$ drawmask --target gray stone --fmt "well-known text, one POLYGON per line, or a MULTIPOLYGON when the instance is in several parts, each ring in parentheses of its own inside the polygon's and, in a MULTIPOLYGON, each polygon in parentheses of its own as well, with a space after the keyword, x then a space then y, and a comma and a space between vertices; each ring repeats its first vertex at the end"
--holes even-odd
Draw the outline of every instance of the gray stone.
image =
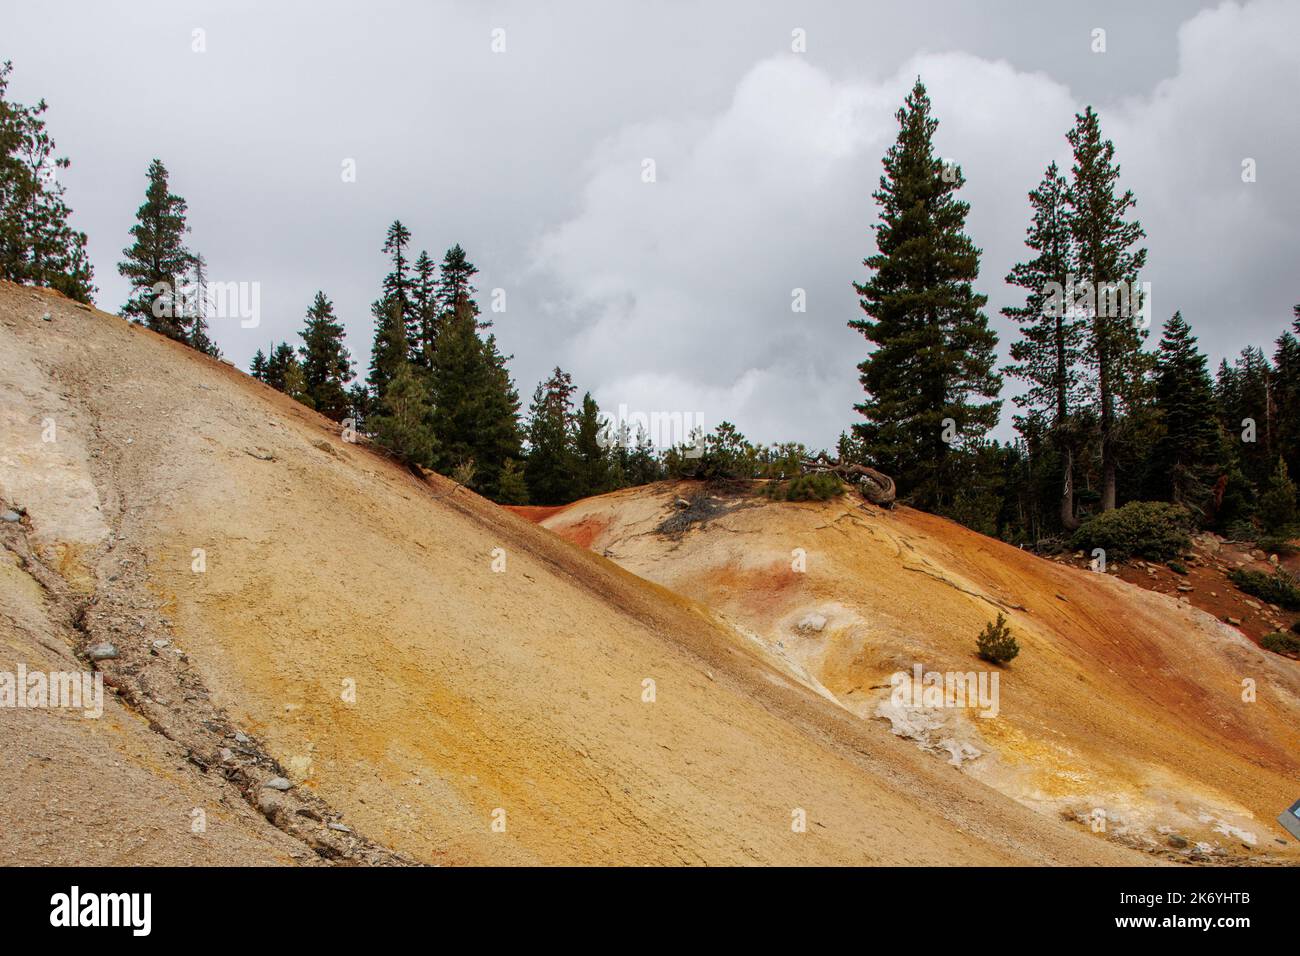
POLYGON ((118 657, 118 649, 112 644, 107 642, 103 642, 89 647, 86 653, 88 658, 93 661, 97 661, 109 659, 114 659, 118 657))
POLYGON ((16 512, 11 510, 7 510, 0 514, 0 519, 6 522, 15 523, 21 521, 21 516, 16 512))
POLYGON ((266 782, 264 786, 270 789, 280 791, 286 791, 292 788, 293 785, 291 781, 284 777, 277 776, 266 782))

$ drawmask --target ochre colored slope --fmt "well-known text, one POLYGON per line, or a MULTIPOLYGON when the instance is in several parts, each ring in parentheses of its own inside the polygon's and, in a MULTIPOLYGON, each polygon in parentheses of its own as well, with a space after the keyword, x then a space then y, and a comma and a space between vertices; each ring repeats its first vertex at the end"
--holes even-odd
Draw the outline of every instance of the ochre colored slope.
POLYGON ((973 777, 1048 815, 1104 824, 1106 837, 1181 859, 1296 861, 1296 848, 1274 820, 1300 793, 1300 664, 1262 651, 1233 629, 1171 597, 1145 591, 1108 576, 1054 564, 936 517, 905 508, 883 512, 850 495, 829 503, 774 503, 759 497, 720 499, 729 512, 676 538, 655 530, 697 486, 665 484, 587 499, 545 520, 543 525, 620 563, 628 569, 716 610, 788 662, 789 671, 871 724, 894 727, 973 777), (922 668, 943 673, 989 670, 975 655, 975 635, 1000 611, 1006 615, 1021 646, 1020 656, 1000 674, 1000 713, 991 719, 951 706, 908 715, 888 706, 892 674, 922 668))
MULTIPOLYGON (((1037 814, 791 680, 785 662, 702 607, 436 477, 420 478, 369 449, 342 441, 336 426, 241 373, 114 317, 78 308, 52 295, 0 284, 0 351, 6 412, 0 443, 0 497, 26 508, 23 534, 42 567, 94 598, 86 637, 120 642, 126 662, 103 665, 164 730, 181 700, 263 744, 300 790, 321 798, 355 832, 420 861, 448 863, 1134 863, 1148 858, 1093 837, 1079 826, 1037 814), (149 641, 163 627, 193 689, 181 695, 151 680, 149 641), (52 414, 60 421, 58 452, 39 446, 41 421, 52 414), (807 832, 791 830, 802 810, 807 832)), ((61 825, 50 805, 69 797, 53 779, 5 821, 8 834, 61 825)), ((97 787, 98 814, 118 813, 128 794, 97 787)), ((227 756, 200 752, 193 759, 209 767, 227 756)), ((37 740, 40 726, 18 724, 15 732, 37 740)), ((5 792, 22 769, 3 765, 5 792)), ((0 604, 0 626, 17 627, 10 611, 0 604)))

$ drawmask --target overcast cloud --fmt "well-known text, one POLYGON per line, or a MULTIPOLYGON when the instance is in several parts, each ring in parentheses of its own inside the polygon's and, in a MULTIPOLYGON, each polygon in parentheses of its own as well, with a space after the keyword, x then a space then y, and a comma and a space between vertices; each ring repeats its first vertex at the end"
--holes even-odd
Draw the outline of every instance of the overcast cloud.
POLYGON ((480 269, 479 290, 505 289, 508 311, 492 317, 524 398, 552 365, 560 364, 606 408, 694 412, 736 422, 751 438, 829 444, 852 420, 864 340, 845 326, 859 312, 851 283, 864 277, 881 155, 897 132, 893 114, 916 74, 927 81, 939 120, 938 151, 963 165, 971 235, 984 252, 980 282, 1005 355, 1011 332, 996 310, 1010 300, 1001 278, 1022 255, 1028 193, 1052 159, 1069 165, 1064 134, 1086 102, 1098 108, 1146 230, 1156 323, 1180 308, 1215 361, 1247 344, 1270 345, 1300 299, 1300 184, 1294 172, 1300 149, 1300 4, 1283 0, 1244 3, 1075 4, 957 3, 787 4, 545 4, 173 3, 4 5, 0 57, 14 60, 16 99, 48 99, 50 131, 74 165, 65 175, 77 226, 89 232, 101 307, 116 311, 128 293, 116 270, 152 156, 161 156, 189 205, 193 247, 206 255, 214 279, 262 283, 262 325, 254 330, 218 320, 213 337, 240 366, 273 340, 292 338, 317 287, 334 298, 363 371, 371 337, 369 309, 386 266, 380 249, 386 224, 399 216, 433 256, 460 241, 480 269), (1093 28, 1106 29, 1107 52, 1091 52, 1093 28), (807 52, 790 52, 793 29, 806 30, 807 52), (791 312, 792 289, 806 290, 807 312, 791 312), (1257 182, 1241 182, 1244 158, 1257 161, 1257 182), (357 182, 341 182, 341 163, 355 158, 357 182), (506 52, 491 52, 494 28, 505 29, 506 52), (193 30, 205 30, 206 53, 192 52, 193 30), (655 160, 656 182, 642 182, 644 159, 655 160))

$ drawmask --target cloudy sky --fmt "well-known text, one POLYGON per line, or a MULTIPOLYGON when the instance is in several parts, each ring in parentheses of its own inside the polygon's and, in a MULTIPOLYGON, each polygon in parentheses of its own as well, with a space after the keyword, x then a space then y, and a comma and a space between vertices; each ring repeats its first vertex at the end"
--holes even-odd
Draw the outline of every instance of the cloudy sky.
POLYGON ((881 156, 897 133, 893 114, 917 74, 928 84, 939 121, 938 152, 962 164, 971 235, 984 252, 980 284, 1005 352, 1012 334, 997 310, 1013 296, 1001 279, 1022 255, 1028 192, 1051 160, 1069 165, 1064 134, 1085 103, 1098 108, 1146 230, 1155 321, 1181 308, 1213 359, 1276 339, 1300 298, 1300 51, 1300 3, 1290 0, 1143 3, 889 2, 834 3, 508 2, 491 3, 7 2, 0 58, 14 61, 13 97, 49 101, 48 126, 73 165, 64 175, 77 226, 89 232, 101 308, 116 311, 128 293, 116 270, 153 156, 162 157, 190 208, 191 240, 216 280, 261 283, 261 325, 244 330, 236 319, 214 321, 214 339, 242 367, 257 348, 294 335, 317 288, 333 297, 362 370, 372 334, 369 310, 386 267, 381 247, 387 223, 400 217, 431 256, 460 241, 479 268, 480 301, 502 288, 507 311, 492 316, 525 402, 550 367, 561 365, 608 410, 681 412, 734 421, 753 439, 829 444, 852 420, 865 341, 845 324, 860 313, 851 283, 864 277, 881 156), (807 312, 792 312, 792 289, 806 290, 807 312), (1242 182, 1244 159, 1255 160, 1256 182, 1242 182), (355 160, 356 182, 343 182, 344 161, 355 160), (644 160, 654 160, 655 182, 643 182, 644 160), (807 38, 805 52, 791 50, 795 30, 807 38), (1105 52, 1094 52, 1096 29, 1105 30, 1105 52))

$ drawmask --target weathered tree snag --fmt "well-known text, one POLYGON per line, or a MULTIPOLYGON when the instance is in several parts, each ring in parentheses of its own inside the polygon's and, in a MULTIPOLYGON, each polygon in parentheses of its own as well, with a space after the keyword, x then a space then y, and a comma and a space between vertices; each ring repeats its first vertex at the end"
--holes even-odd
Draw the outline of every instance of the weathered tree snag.
POLYGON ((823 454, 815 458, 801 458, 801 466, 804 473, 834 473, 846 482, 856 485, 864 498, 874 504, 891 508, 896 498, 896 488, 893 479, 881 472, 863 465, 851 463, 843 463, 830 459, 823 454))

